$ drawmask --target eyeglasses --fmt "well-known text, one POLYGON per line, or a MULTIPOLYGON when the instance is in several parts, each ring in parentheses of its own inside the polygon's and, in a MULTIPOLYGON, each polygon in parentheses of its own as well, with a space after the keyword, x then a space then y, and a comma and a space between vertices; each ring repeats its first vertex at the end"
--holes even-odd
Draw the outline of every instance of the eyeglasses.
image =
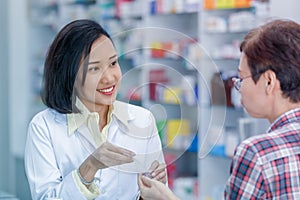
POLYGON ((238 91, 240 90, 241 86, 243 80, 249 78, 253 76, 254 75, 250 75, 248 76, 247 76, 243 78, 241 78, 233 77, 232 80, 234 84, 235 89, 238 91))

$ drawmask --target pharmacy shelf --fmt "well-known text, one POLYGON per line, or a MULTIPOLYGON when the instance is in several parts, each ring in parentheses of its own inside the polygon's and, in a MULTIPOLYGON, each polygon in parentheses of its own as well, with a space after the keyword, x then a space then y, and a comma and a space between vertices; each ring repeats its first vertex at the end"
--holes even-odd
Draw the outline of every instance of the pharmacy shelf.
MULTIPOLYGON (((240 58, 239 46, 241 41, 246 33, 251 29, 257 26, 262 21, 257 14, 257 7, 249 6, 251 7, 219 9, 202 9, 201 14, 201 24, 202 30, 200 34, 201 42, 207 53, 206 57, 202 60, 201 65, 207 81, 200 85, 201 107, 199 137, 199 144, 198 177, 200 188, 200 195, 199 199, 204 200, 208 199, 219 200, 223 199, 223 193, 226 182, 229 176, 229 172, 231 161, 235 148, 242 139, 245 139, 244 134, 244 122, 251 121, 251 133, 253 134, 266 128, 265 124, 260 126, 261 122, 250 118, 239 104, 239 93, 234 89, 231 81, 231 77, 236 76, 240 58)), ((208 3, 213 1, 204 1, 208 3)))

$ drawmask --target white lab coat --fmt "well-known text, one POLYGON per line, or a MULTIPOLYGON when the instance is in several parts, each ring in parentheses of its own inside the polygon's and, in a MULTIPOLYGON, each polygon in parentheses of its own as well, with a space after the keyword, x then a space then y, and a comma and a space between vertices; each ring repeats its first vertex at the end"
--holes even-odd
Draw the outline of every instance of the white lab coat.
MULTIPOLYGON (((86 125, 82 125, 72 135, 68 134, 67 119, 66 114, 61 114, 52 109, 48 108, 36 115, 29 124, 28 133, 25 151, 25 165, 26 173, 29 183, 32 196, 33 199, 44 199, 46 195, 52 194, 65 200, 76 199, 80 200, 85 198, 80 191, 73 178, 72 171, 78 168, 85 159, 97 148, 93 139, 86 125)), ((107 140, 112 143, 129 149, 136 153, 135 162, 115 167, 98 170, 96 177, 100 178, 101 182, 98 186, 101 193, 96 199, 99 200, 114 200, 118 199, 128 200, 135 199, 138 193, 137 176, 137 172, 147 171, 154 160, 164 162, 161 143, 157 131, 153 115, 146 109, 117 101, 114 104, 114 108, 107 136, 107 140)))

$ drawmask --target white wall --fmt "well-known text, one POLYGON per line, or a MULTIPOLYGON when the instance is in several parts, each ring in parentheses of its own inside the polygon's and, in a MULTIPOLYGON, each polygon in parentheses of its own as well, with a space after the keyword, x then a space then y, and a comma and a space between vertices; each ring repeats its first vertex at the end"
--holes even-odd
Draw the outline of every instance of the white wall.
POLYGON ((28 124, 29 102, 30 75, 31 73, 28 62, 29 58, 28 53, 30 46, 34 41, 28 41, 28 6, 29 0, 5 0, 6 6, 0 7, 7 12, 6 22, 8 25, 8 34, 6 40, 8 44, 8 55, 6 56, 9 64, 7 68, 8 72, 6 78, 6 83, 8 90, 8 102, 6 106, 8 110, 8 121, 5 123, 8 125, 9 133, 9 137, 6 144, 10 146, 8 151, 10 164, 9 167, 8 179, 3 179, 0 177, 0 183, 10 184, 10 188, 9 192, 21 199, 30 199, 28 184, 25 175, 23 155, 24 155, 24 147, 28 124))
POLYGON ((29 117, 30 103, 30 76, 32 72, 29 66, 29 52, 31 45, 36 41, 28 41, 28 6, 29 0, 8 0, 9 20, 9 65, 10 63, 9 72, 9 99, 10 127, 10 148, 11 152, 14 156, 23 157, 28 124, 29 122, 28 115, 29 117))
POLYGON ((9 175, 9 168, 10 170, 9 163, 10 163, 9 158, 9 136, 8 117, 9 119, 8 112, 8 72, 9 68, 8 63, 8 18, 7 5, 8 0, 0 0, 0 25, 1 29, 0 34, 0 92, 1 90, 0 99, 0 181, 0 190, 8 191, 10 190, 9 175))
POLYGON ((288 18, 297 21, 299 24, 300 22, 300 1, 298 0, 270 0, 270 10, 271 16, 281 17, 284 18, 288 18))

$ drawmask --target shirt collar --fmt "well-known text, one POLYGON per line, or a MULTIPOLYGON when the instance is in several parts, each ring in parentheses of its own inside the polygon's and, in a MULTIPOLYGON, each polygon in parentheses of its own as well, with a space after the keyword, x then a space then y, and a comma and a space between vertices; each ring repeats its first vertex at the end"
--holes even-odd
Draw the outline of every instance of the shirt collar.
POLYGON ((289 123, 295 122, 298 121, 299 123, 300 119, 300 108, 295 108, 297 109, 293 109, 283 114, 275 120, 269 128, 267 132, 269 132, 274 131, 274 130, 279 128, 289 123))
POLYGON ((117 101, 115 101, 113 105, 112 115, 113 115, 122 123, 127 127, 128 127, 128 123, 129 121, 134 119, 135 117, 134 113, 133 113, 131 108, 130 110, 130 105, 123 102, 117 101))
POLYGON ((85 124, 88 117, 91 113, 81 101, 77 98, 76 97, 76 102, 75 104, 78 109, 79 111, 80 109, 80 113, 73 113, 67 114, 68 131, 68 135, 72 135, 76 129, 77 129, 83 125, 84 124, 85 124))
MULTIPOLYGON (((86 124, 87 120, 90 115, 95 115, 99 116, 97 112, 90 112, 86 107, 79 99, 80 98, 76 98, 76 107, 82 112, 80 113, 73 113, 67 114, 68 131, 68 135, 72 135, 74 132, 76 130, 83 125, 86 124)), ((116 101, 110 106, 108 114, 108 123, 111 119, 113 115, 114 116, 122 123, 127 127, 128 127, 128 121, 129 121, 135 118, 135 115, 130 111, 129 106, 125 106, 125 103, 117 101, 116 101)))

